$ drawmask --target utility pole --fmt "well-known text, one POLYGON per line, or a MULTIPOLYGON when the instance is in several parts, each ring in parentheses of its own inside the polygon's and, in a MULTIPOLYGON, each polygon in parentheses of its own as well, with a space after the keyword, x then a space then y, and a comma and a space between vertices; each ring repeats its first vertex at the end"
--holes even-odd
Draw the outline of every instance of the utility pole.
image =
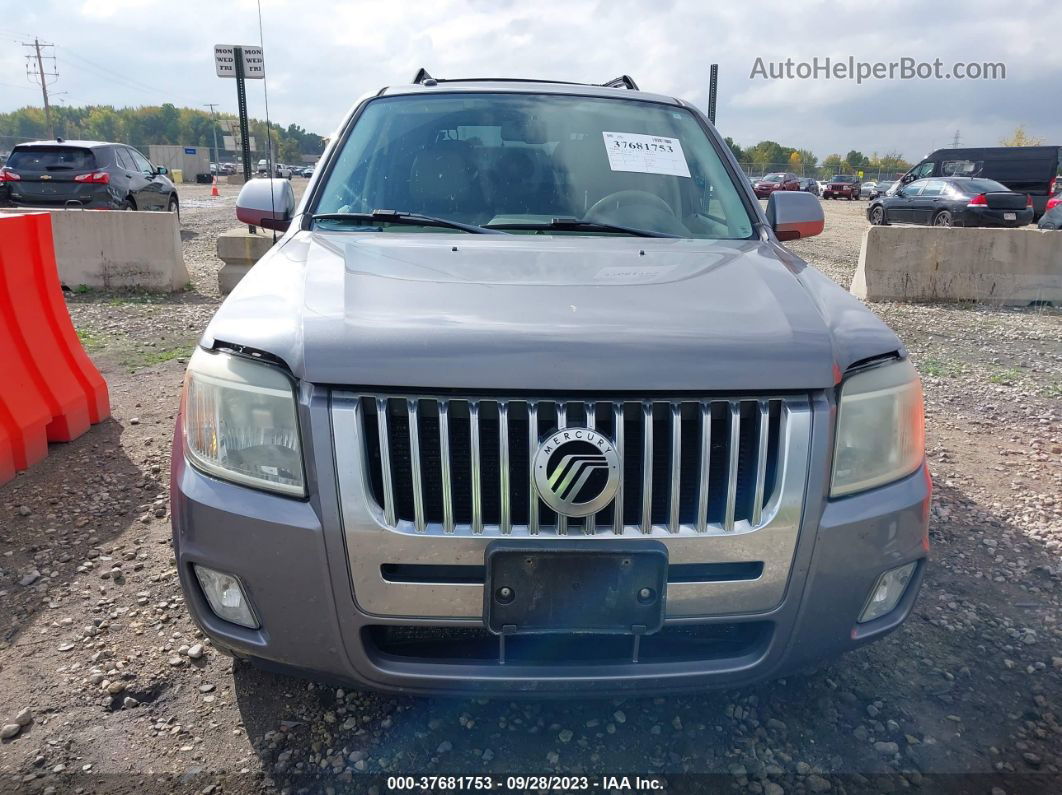
POLYGON ((213 123, 212 127, 214 147, 214 161, 218 167, 218 172, 220 177, 220 154, 217 143, 217 118, 215 109, 218 105, 218 103, 204 103, 205 106, 211 109, 213 123))
POLYGON ((42 92, 46 125, 48 133, 48 137, 54 139, 55 135, 51 117, 51 110, 47 86, 47 77, 58 78, 58 74, 55 70, 54 56, 42 56, 42 48, 53 47, 55 45, 40 42, 36 37, 32 43, 24 42, 22 46, 33 49, 33 53, 27 55, 27 76, 35 82, 39 79, 42 92), (53 72, 46 72, 43 63, 45 57, 51 57, 53 72), (35 59, 36 66, 32 65, 35 59))
POLYGON ((961 141, 960 136, 960 131, 956 129, 954 136, 952 145, 954 149, 959 147, 961 141))

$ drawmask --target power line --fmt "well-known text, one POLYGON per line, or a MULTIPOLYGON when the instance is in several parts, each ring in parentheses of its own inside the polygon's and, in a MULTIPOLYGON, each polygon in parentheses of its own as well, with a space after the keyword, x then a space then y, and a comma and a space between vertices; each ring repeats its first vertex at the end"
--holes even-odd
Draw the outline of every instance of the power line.
POLYGON ((52 122, 48 91, 48 77, 58 78, 54 55, 42 56, 42 48, 54 48, 54 44, 43 43, 35 37, 33 43, 23 42, 23 46, 27 48, 33 48, 33 52, 27 55, 27 77, 39 81, 42 92, 46 124, 49 138, 55 138, 54 128, 52 122), (44 66, 44 60, 51 60, 53 72, 47 72, 44 66))

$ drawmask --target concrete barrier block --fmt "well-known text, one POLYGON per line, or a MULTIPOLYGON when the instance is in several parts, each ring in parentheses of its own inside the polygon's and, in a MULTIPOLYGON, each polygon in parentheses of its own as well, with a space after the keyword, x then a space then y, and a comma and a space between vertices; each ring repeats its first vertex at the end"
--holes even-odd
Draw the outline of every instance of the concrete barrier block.
POLYGON ((82 210, 16 208, 1 211, 7 213, 46 212, 50 214, 57 266, 61 283, 71 289, 83 285, 98 289, 114 289, 133 288, 157 291, 176 291, 184 289, 190 279, 183 257, 177 213, 137 211, 133 212, 82 210))
POLYGON ((242 174, 238 175, 226 175, 225 180, 226 184, 237 185, 242 185, 246 182, 242 174))
POLYGON ((1062 303, 1062 232, 1031 228, 1015 229, 910 227, 876 227, 865 231, 858 265, 851 287, 852 294, 867 301, 973 301, 1011 305, 1027 305, 1034 302, 1062 303))
POLYGON ((246 226, 241 226, 220 234, 217 241, 217 255, 224 263, 218 274, 219 291, 223 294, 229 293, 250 269, 273 245, 273 232, 258 230, 256 234, 251 234, 246 226))

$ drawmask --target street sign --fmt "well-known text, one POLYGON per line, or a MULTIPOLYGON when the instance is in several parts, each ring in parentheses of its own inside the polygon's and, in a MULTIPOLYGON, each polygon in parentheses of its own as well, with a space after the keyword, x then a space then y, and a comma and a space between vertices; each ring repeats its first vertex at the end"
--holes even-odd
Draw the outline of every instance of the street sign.
POLYGON ((215 61, 217 76, 225 78, 237 78, 236 59, 236 51, 238 47, 242 50, 244 79, 264 79, 264 55, 261 47, 217 44, 214 48, 215 61))

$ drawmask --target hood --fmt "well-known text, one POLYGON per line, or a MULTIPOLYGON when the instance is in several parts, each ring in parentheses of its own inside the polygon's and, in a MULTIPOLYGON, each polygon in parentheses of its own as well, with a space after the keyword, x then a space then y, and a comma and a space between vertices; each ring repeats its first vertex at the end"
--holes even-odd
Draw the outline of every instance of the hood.
POLYGON ((898 349, 896 338, 853 297, 815 281, 811 288, 801 276, 807 265, 776 244, 764 241, 712 241, 618 237, 457 235, 434 233, 349 233, 301 231, 289 237, 252 268, 213 319, 202 341, 207 348, 222 342, 262 349, 284 360, 298 378, 319 384, 401 388, 536 391, 767 391, 830 387, 850 361, 898 349), (833 304, 842 297, 851 300, 842 316, 856 314, 863 329, 841 346, 833 304))

